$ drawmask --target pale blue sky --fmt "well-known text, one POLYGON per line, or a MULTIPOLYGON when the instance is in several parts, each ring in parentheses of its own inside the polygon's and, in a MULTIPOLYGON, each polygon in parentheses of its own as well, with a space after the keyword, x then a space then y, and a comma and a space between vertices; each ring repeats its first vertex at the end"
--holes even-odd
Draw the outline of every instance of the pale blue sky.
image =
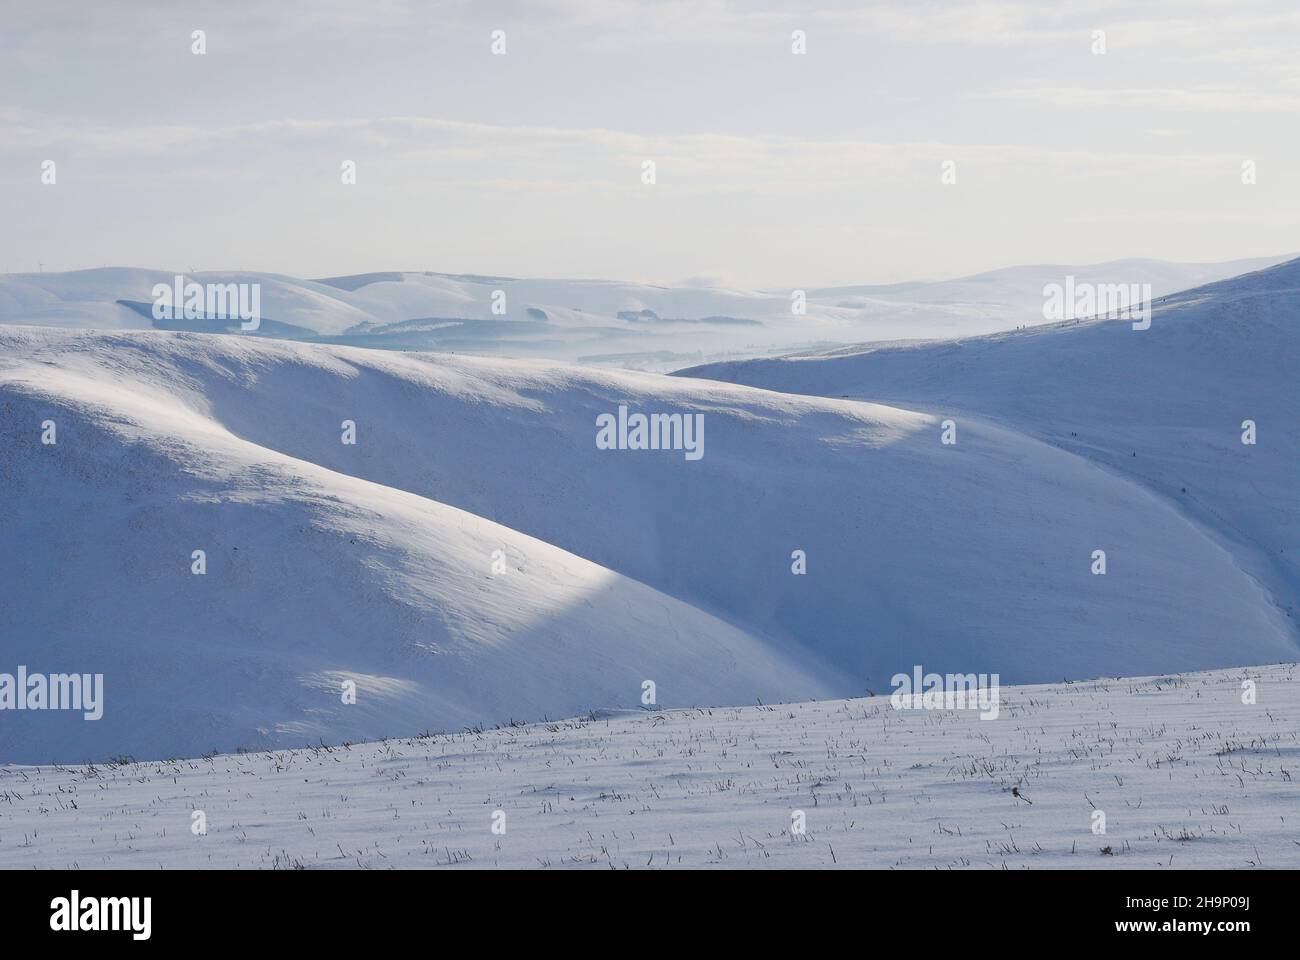
POLYGON ((399 269, 676 282, 694 277, 753 287, 807 286, 952 276, 1015 263, 1096 261, 1136 256, 1209 261, 1294 251, 1300 194, 1300 9, 1294 3, 1233 0, 1125 3, 751 3, 566 0, 559 2, 71 3, 0 3, 0 271, 55 270, 105 265, 278 271, 303 276, 399 269), (808 55, 791 55, 791 30, 806 30, 808 55), (491 55, 491 30, 506 30, 507 55, 491 55), (340 184, 340 163, 356 160, 358 184, 340 184), (41 161, 57 162, 57 185, 41 185, 41 161), (207 31, 207 55, 191 54, 192 30, 207 31), (940 184, 940 164, 956 160, 957 184, 940 184), (1244 159, 1257 162, 1258 184, 1240 183, 1244 159), (644 159, 657 162, 657 184, 640 183, 644 159), (1106 55, 1090 52, 1096 29, 1106 30, 1106 55))

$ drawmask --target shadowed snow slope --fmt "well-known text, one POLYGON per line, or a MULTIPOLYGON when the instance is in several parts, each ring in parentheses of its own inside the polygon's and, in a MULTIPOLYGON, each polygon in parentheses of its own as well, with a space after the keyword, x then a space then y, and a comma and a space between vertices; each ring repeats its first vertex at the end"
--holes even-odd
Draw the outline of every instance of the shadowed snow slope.
POLYGON ((1164 497, 1063 450, 991 422, 963 422, 957 446, 942 446, 936 417, 874 404, 790 396, 723 384, 544 364, 162 332, 79 332, 10 326, 0 333, 0 670, 105 672, 107 706, 100 722, 47 713, 0 713, 0 760, 48 760, 121 753, 149 756, 393 734, 637 704, 643 678, 656 681, 660 704, 731 703, 886 690, 893 672, 927 669, 1000 673, 1004 681, 1172 671, 1293 659, 1296 648, 1286 620, 1225 548, 1164 497), (595 418, 622 405, 634 412, 703 415, 704 458, 689 461, 681 450, 598 450, 595 418), (1101 545, 1119 559, 1105 578, 1089 575, 1090 552, 1101 545), (339 683, 356 680, 358 705, 340 704, 339 683), (192 550, 207 550, 207 575, 190 574, 192 550), (794 550, 807 552, 807 575, 791 574, 794 550), (493 550, 508 557, 508 572, 491 577, 493 550), (58 444, 40 443, 45 420, 57 423, 58 444), (342 421, 355 422, 357 443, 340 443, 342 421))
MULTIPOLYGON (((1150 329, 1138 330, 1127 320, 1079 322, 958 341, 904 345, 866 345, 823 354, 713 365, 681 371, 680 377, 702 377, 799 394, 857 398, 901 404, 942 416, 983 418, 1005 424, 1137 482, 1226 545, 1292 618, 1300 595, 1300 266, 1298 260, 1161 299, 1154 307, 1150 329), (1246 420, 1254 421, 1257 443, 1242 443, 1246 420)), ((1164 574, 1096 538, 1109 551, 1110 575, 1145 580, 1164 574)), ((1234 589, 1225 584, 1215 588, 1220 595, 1234 589)), ((1224 634, 1223 643, 1236 644, 1233 634, 1224 634)))

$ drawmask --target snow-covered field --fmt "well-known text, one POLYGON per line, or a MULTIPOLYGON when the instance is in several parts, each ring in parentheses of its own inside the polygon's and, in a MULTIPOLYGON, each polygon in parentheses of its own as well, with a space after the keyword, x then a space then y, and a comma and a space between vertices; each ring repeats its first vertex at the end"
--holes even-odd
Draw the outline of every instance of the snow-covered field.
POLYGON ((886 698, 609 715, 551 723, 323 748, 111 765, 44 767, 0 766, 0 867, 108 868, 209 867, 279 868, 584 867, 588 868, 847 867, 962 869, 1042 867, 1095 868, 1300 868, 1300 677, 1290 664, 1159 677, 1002 688, 999 718, 987 721, 961 711, 895 711, 886 698), (1255 703, 1242 703, 1246 680, 1255 682, 1255 703), (791 829, 800 810, 807 832, 791 829), (207 834, 193 832, 200 811, 207 834))

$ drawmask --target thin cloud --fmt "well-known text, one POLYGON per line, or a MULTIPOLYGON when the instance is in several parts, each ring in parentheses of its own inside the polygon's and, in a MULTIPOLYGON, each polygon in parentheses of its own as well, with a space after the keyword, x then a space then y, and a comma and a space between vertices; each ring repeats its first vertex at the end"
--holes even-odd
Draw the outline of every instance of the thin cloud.
POLYGON ((1188 88, 1164 87, 1122 88, 1076 86, 1038 87, 1015 88, 977 95, 978 98, 1012 100, 1046 104, 1062 107, 1098 107, 1159 108, 1182 110, 1272 112, 1293 112, 1300 108, 1300 96, 1263 92, 1255 88, 1203 86, 1188 88))
MULTIPOLYGON (((372 119, 284 120, 204 128, 191 125, 95 128, 70 124, 48 126, 0 124, 0 154, 42 156, 51 153, 135 157, 171 162, 183 156, 192 162, 207 153, 213 162, 228 168, 237 158, 272 152, 309 153, 325 164, 362 155, 389 168, 422 167, 424 175, 465 173, 460 181, 553 184, 566 181, 586 183, 625 181, 646 160, 654 160, 666 185, 700 183, 715 191, 750 190, 760 183, 774 189, 816 189, 832 182, 859 182, 886 174, 902 176, 954 158, 966 168, 999 177, 1018 176, 1027 170, 1068 169, 1080 175, 1115 175, 1153 169, 1215 169, 1233 158, 1227 154, 1057 150, 1026 145, 912 141, 893 142, 711 134, 647 135, 610 129, 495 125, 426 117, 393 117, 372 119)), ((1108 97, 1091 98, 1096 91, 1048 91, 1042 91, 1050 103, 1107 104, 1108 97)), ((1133 102, 1134 94, 1121 92, 1115 102, 1133 102)))

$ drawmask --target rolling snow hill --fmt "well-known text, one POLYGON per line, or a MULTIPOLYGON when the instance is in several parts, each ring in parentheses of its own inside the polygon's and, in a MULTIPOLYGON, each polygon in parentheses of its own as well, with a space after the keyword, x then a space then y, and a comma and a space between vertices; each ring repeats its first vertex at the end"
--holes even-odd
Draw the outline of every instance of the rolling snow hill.
POLYGON ((714 705, 861 694, 920 664, 928 670, 999 673, 1004 682, 1177 671, 1295 659, 1293 626, 1220 541, 1175 504, 1140 483, 1003 424, 963 421, 958 445, 943 445, 937 416, 878 404, 782 395, 746 387, 536 362, 392 352, 191 333, 75 331, 9 326, 0 340, 0 670, 105 673, 105 718, 37 711, 0 714, 0 760, 40 761, 195 755, 221 749, 297 746, 638 706, 644 679, 655 682, 660 706, 714 705), (598 450, 596 418, 619 410, 703 416, 703 458, 690 460, 682 450, 598 450), (1111 576, 1089 576, 1090 553, 1101 545, 1113 556, 1111 576), (358 704, 340 703, 342 681, 356 682, 358 704), (206 550, 206 574, 191 573, 193 550, 206 550), (792 574, 792 552, 806 552, 807 574, 792 574), (356 444, 341 443, 345 420, 355 425, 356 444), (509 560, 504 573, 492 573, 495 550, 509 560), (41 442, 52 421, 58 442, 41 442))

